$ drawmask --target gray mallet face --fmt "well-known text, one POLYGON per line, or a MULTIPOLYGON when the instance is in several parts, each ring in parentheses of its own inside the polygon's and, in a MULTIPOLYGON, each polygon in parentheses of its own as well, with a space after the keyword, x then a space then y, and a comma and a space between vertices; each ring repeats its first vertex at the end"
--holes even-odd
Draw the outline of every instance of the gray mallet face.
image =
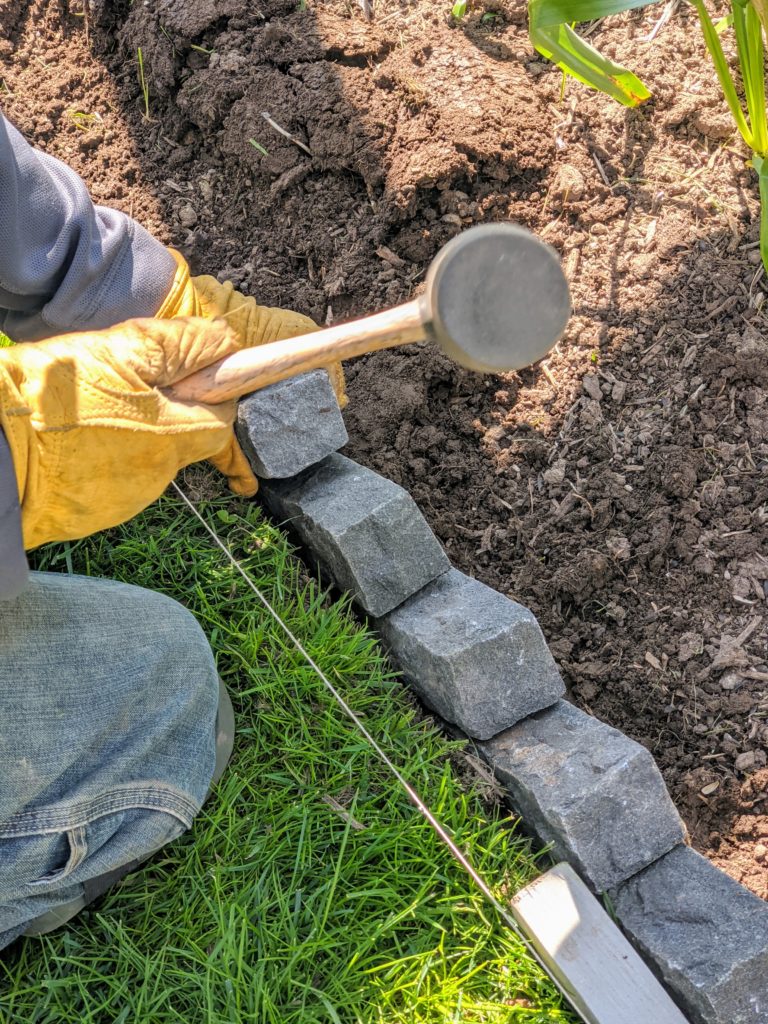
POLYGON ((556 253, 533 235, 517 225, 502 223, 476 226, 454 238, 440 251, 429 269, 423 302, 428 335, 450 358, 471 369, 482 372, 503 372, 524 367, 542 359, 562 335, 568 320, 571 306, 568 286, 556 253))
POLYGON ((570 313, 570 300, 567 284, 554 251, 520 226, 509 224, 490 224, 474 227, 455 238, 441 250, 429 270, 424 294, 411 302, 359 320, 339 324, 311 334, 241 350, 177 382, 172 389, 176 398, 213 404, 231 399, 303 372, 381 349, 426 340, 437 343, 450 358, 475 371, 501 372, 522 368, 544 357, 562 334, 570 313))

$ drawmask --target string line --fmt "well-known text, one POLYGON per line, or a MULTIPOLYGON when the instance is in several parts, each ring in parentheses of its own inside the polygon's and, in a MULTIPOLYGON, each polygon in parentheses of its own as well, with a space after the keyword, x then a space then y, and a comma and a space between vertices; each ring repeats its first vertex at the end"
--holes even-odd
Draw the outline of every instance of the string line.
POLYGON ((540 965, 566 999, 572 1004, 572 996, 553 975, 512 914, 495 896, 489 885, 454 839, 447 827, 443 825, 412 785, 408 782, 388 755, 290 628, 215 531, 211 528, 197 508, 175 481, 172 485, 180 497, 199 521, 214 542, 241 576, 273 619, 316 674, 341 708, 395 778, 402 789, 416 808, 494 909, 500 918, 519 938, 529 953, 540 965))

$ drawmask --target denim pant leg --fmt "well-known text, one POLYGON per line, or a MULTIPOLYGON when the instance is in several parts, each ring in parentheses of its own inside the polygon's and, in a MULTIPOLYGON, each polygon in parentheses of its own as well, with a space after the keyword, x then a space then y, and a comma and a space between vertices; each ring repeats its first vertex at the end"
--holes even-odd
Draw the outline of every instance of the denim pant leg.
POLYGON ((82 894, 82 882, 153 852, 189 827, 204 798, 214 770, 218 680, 211 649, 194 617, 175 601, 156 593, 112 581, 34 572, 24 593, 14 600, 0 603, 0 949, 21 933, 31 919, 82 894))

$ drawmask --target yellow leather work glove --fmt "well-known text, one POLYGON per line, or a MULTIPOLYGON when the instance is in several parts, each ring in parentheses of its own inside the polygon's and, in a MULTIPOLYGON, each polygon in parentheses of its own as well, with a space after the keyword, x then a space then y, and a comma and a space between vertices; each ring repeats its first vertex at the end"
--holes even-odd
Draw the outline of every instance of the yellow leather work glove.
POLYGON ((210 457, 221 462, 230 449, 235 402, 211 406, 176 401, 161 389, 239 349, 239 341, 230 327, 221 320, 182 318, 169 321, 154 319, 131 320, 105 330, 79 333, 0 349, 0 420, 13 456, 22 514, 24 545, 28 549, 50 541, 75 539, 128 520, 158 497, 182 467, 210 457))
MULTIPOLYGON (((243 295, 235 290, 231 282, 220 284, 214 277, 205 275, 192 277, 186 262, 179 252, 170 249, 178 266, 173 285, 156 316, 166 319, 181 316, 198 316, 225 319, 237 335, 240 347, 251 347, 312 332, 318 329, 311 319, 299 313, 272 307, 259 306, 254 298, 243 295)), ((229 448, 217 459, 211 460, 215 466, 227 475, 234 492, 248 495, 255 493, 258 485, 233 433, 229 448)), ((339 362, 327 369, 341 409, 347 405, 343 372, 339 362)))

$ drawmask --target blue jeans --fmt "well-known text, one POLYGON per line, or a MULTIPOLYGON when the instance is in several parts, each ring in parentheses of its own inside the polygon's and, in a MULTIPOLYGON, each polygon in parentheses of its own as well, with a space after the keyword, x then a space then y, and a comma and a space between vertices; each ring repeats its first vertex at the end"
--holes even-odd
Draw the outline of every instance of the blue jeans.
POLYGON ((81 895, 83 882, 150 854, 189 828, 206 795, 214 768, 218 679, 210 646, 193 616, 175 601, 155 593, 112 581, 34 572, 24 593, 13 601, 0 603, 0 950, 23 932, 28 921, 81 895))

